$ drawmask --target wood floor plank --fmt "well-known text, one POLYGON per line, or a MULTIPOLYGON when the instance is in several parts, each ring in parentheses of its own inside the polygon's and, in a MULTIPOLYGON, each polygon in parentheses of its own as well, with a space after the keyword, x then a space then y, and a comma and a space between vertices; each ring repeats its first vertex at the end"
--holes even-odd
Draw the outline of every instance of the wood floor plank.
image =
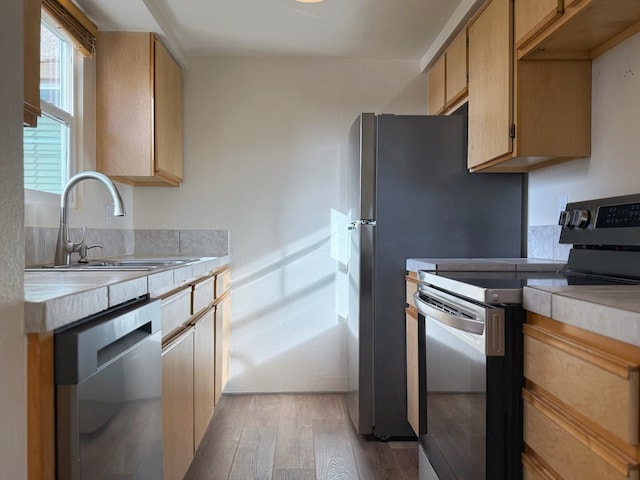
POLYGON ((272 480, 316 480, 315 469, 278 469, 274 470, 272 480))
POLYGON ((417 441, 382 442, 370 436, 358 435, 351 424, 346 407, 346 397, 342 394, 275 394, 271 395, 224 395, 216 410, 185 479, 186 480, 356 480, 417 480, 417 441))
POLYGON ((319 480, 336 480, 359 479, 358 471, 347 431, 347 426, 328 426, 320 424, 314 425, 313 429, 314 441, 314 448, 316 467, 316 478, 319 480))
POLYGON ((271 480, 272 476, 277 428, 269 426, 261 426, 257 427, 244 425, 242 436, 238 445, 229 476, 229 480, 271 480))
POLYGON ((194 480, 227 479, 236 453, 238 443, 241 436, 247 410, 252 398, 246 396, 223 396, 215 410, 214 415, 196 452, 191 465, 184 480, 194 480))
POLYGON ((412 443, 412 445, 408 445, 404 448, 394 448, 394 446, 390 446, 397 463, 400 467, 402 474, 402 478, 405 480, 413 480, 418 479, 419 475, 418 468, 418 441, 412 443))

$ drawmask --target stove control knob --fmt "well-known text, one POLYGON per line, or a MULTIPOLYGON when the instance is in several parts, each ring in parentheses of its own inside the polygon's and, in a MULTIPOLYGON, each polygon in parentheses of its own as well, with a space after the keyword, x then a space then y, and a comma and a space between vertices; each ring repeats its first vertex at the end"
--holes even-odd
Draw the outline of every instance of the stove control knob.
POLYGON ((590 217, 590 212, 587 210, 574 210, 570 213, 570 217, 567 226, 570 228, 578 228, 582 229, 587 227, 589 225, 590 217))
POLYGON ((560 213, 559 219, 557 224, 563 227, 567 227, 570 219, 571 217, 571 211, 569 211, 566 210, 561 212, 560 213))

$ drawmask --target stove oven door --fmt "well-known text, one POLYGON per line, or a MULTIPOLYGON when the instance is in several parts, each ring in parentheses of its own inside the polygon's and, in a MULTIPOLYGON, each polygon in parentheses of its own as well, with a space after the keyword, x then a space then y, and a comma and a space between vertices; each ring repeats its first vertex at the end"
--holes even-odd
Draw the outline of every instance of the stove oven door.
POLYGON ((503 308, 479 304, 421 285, 414 299, 424 326, 425 339, 423 356, 426 360, 426 400, 420 402, 426 417, 426 433, 420 440, 430 463, 440 480, 506 479, 505 463, 507 435, 505 414, 507 399, 505 391, 509 388, 503 380, 505 368, 505 313, 503 308))

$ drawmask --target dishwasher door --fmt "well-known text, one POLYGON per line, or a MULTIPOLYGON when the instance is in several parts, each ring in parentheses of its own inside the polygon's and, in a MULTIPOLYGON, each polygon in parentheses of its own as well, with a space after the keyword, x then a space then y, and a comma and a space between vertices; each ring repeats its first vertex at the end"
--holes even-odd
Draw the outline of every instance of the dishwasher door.
POLYGON ((163 475, 162 466, 162 399, 160 302, 145 300, 90 318, 78 325, 55 332, 56 423, 57 465, 57 479, 161 479, 163 475))

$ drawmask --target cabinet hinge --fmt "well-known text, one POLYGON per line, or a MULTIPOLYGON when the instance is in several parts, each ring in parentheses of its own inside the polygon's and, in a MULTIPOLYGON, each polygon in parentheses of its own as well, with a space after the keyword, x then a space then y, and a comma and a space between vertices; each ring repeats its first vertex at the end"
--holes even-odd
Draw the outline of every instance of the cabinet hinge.
POLYGON ((511 124, 509 128, 509 137, 511 138, 515 138, 516 134, 516 129, 515 124, 511 124))

